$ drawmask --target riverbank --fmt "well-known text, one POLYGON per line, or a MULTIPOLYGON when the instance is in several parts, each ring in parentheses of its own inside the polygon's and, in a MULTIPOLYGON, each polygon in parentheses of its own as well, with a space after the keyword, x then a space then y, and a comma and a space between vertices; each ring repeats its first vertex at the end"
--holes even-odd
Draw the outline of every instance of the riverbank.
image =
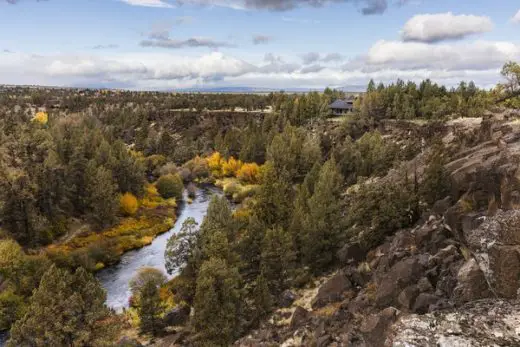
POLYGON ((156 237, 170 230, 174 225, 177 218, 177 202, 173 199, 165 199, 156 198, 152 200, 147 196, 141 201, 140 208, 134 217, 122 217, 116 225, 99 232, 87 230, 61 243, 47 246, 44 251, 51 260, 59 265, 74 268, 81 266, 90 271, 94 272, 118 263, 126 252, 138 249, 151 244, 156 237))
MULTIPOLYGON (((96 276, 107 292, 107 305, 117 311, 121 311, 124 308, 128 307, 128 300, 131 296, 129 285, 130 281, 140 268, 147 267, 155 268, 166 274, 164 253, 168 239, 174 234, 180 231, 183 223, 187 218, 193 218, 200 225, 207 211, 208 206, 212 196, 222 194, 221 190, 211 185, 202 185, 196 189, 194 198, 191 203, 185 203, 179 204, 177 211, 177 219, 173 226, 167 230, 167 232, 159 235, 147 246, 127 252, 121 256, 119 262, 96 273, 96 276)), ((184 201, 187 201, 187 193, 185 190, 184 195, 184 201)), ((176 274, 168 274, 167 277, 172 278, 176 274)))

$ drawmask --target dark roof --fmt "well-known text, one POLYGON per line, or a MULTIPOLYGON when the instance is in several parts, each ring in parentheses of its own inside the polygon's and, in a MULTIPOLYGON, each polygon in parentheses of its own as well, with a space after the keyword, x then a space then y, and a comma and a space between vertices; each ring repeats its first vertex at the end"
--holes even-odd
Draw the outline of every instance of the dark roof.
POLYGON ((340 100, 335 100, 331 105, 330 103, 329 108, 336 109, 350 109, 353 107, 353 103, 352 101, 340 100))

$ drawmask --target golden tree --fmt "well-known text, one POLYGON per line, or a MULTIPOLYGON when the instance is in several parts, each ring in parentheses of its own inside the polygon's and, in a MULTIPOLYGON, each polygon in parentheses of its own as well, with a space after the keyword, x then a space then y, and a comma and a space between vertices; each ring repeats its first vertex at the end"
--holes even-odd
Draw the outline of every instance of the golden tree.
POLYGON ((126 193, 120 197, 120 207, 122 212, 126 215, 131 216, 135 214, 137 212, 138 208, 138 203, 137 199, 133 194, 129 193, 126 193))

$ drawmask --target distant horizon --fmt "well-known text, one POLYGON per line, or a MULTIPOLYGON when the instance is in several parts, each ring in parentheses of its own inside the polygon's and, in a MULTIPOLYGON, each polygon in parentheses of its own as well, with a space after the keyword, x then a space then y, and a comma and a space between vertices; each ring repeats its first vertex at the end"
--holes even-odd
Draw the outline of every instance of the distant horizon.
POLYGON ((328 88, 335 90, 340 90, 346 93, 362 93, 366 91, 366 87, 359 86, 359 90, 339 88, 330 87, 326 86, 322 88, 281 88, 281 89, 266 87, 264 88, 260 87, 236 86, 214 87, 199 87, 172 89, 130 89, 110 87, 82 86, 66 86, 50 85, 28 84, 4 84, 0 83, 0 88, 5 87, 15 87, 42 89, 73 89, 96 90, 124 91, 135 92, 159 92, 170 93, 174 92, 185 93, 195 92, 218 93, 243 93, 294 92, 310 92, 314 91, 321 92, 328 88))

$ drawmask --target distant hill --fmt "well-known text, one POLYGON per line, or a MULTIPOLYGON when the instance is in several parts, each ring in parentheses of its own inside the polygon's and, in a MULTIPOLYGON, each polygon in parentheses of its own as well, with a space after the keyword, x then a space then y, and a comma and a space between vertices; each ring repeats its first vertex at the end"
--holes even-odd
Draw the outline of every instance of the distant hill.
MULTIPOLYGON (((290 93, 306 93, 312 91, 322 92, 326 87, 320 88, 281 88, 259 87, 237 86, 220 86, 222 87, 217 86, 213 87, 196 87, 173 89, 159 89, 141 90, 144 91, 173 92, 186 93, 253 93, 259 94, 284 91, 290 93)), ((24 85, 0 85, 0 88, 5 87, 11 88, 15 87, 19 87, 39 89, 93 89, 124 90, 132 90, 130 85, 112 88, 101 85, 94 85, 90 84, 86 85, 62 86, 24 85)), ((365 90, 367 86, 354 85, 349 86, 333 87, 329 88, 341 90, 345 92, 357 93, 365 90)))

